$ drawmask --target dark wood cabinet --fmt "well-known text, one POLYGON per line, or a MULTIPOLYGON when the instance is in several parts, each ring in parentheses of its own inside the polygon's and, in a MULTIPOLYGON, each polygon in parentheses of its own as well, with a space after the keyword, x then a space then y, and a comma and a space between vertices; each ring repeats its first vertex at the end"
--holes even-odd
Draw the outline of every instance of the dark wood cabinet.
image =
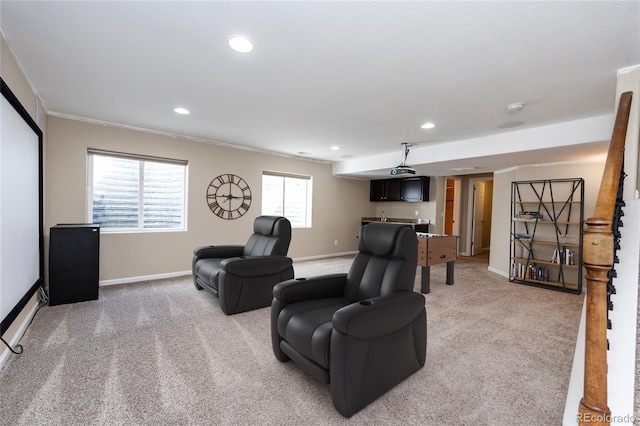
POLYGON ((49 272, 49 305, 55 305, 79 302, 98 299, 99 259, 99 242, 100 232, 99 225, 87 224, 74 224, 72 225, 56 225, 50 229, 49 272))
POLYGON ((383 201, 386 196, 386 180, 371 180, 370 185, 370 201, 383 201))
POLYGON ((384 179, 380 180, 372 180, 370 188, 370 201, 399 201, 401 198, 401 184, 399 179, 384 179))
POLYGON ((370 191, 370 201, 374 202, 387 201, 405 201, 409 202, 428 201, 429 197, 429 177, 421 176, 417 177, 387 179, 371 180, 370 191))
POLYGON ((401 199, 401 184, 400 180, 391 179, 386 182, 386 200, 391 201, 396 201, 401 199))
POLYGON ((424 201, 429 201, 429 177, 420 176, 422 177, 406 178, 402 180, 401 191, 401 201, 413 202, 424 201))

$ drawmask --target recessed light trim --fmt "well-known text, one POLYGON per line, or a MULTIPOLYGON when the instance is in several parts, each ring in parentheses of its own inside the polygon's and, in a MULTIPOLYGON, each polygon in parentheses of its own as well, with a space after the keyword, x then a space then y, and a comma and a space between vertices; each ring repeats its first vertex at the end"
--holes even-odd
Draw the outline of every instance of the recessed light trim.
POLYGON ((338 146, 332 146, 330 149, 334 151, 336 151, 340 150, 340 147, 338 146))
POLYGON ((229 38, 228 43, 229 47, 235 51, 241 53, 248 53, 253 50, 254 46, 252 41, 246 37, 242 36, 233 36, 229 38))
POLYGON ((427 122, 422 125, 421 126, 422 129, 431 129, 435 127, 435 124, 431 122, 427 122))
POLYGON ((187 109, 183 107, 178 107, 174 109, 174 113, 175 112, 182 115, 186 115, 190 114, 190 111, 187 109))

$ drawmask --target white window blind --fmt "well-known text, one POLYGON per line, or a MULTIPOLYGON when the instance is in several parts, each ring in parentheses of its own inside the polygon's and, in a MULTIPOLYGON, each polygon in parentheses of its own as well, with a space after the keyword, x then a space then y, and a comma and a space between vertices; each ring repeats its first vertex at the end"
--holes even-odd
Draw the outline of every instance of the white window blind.
POLYGON ((95 224, 100 224, 102 230, 154 230, 167 229, 172 230, 185 229, 186 162, 183 161, 93 150, 89 150, 90 186, 90 198, 89 215, 95 224))
POLYGON ((286 217, 291 223, 292 227, 302 228, 303 227, 311 227, 312 195, 312 180, 311 176, 298 175, 276 172, 264 171, 262 179, 262 214, 267 215, 277 215, 286 217))

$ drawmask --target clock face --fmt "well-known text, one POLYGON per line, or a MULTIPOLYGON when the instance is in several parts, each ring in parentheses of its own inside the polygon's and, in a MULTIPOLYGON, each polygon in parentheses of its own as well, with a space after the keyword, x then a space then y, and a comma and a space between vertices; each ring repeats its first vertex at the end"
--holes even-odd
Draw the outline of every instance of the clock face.
POLYGON ((222 174, 212 180, 207 189, 206 196, 209 207, 214 214, 223 219, 228 220, 236 219, 242 216, 249 210, 252 198, 249 186, 243 178, 233 174, 222 174))

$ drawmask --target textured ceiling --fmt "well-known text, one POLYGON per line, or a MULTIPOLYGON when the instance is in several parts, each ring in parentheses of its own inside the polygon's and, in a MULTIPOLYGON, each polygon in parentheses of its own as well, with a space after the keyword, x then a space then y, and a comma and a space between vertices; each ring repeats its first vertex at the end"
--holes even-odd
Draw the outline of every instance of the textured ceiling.
MULTIPOLYGON (((401 142, 415 142, 418 150, 432 145, 455 151, 461 141, 613 113, 616 73, 619 69, 640 64, 640 11, 638 1, 541 2, 366 2, 62 2, 48 1, 16 2, 3 0, 0 4, 1 30, 51 114, 80 117, 335 163, 350 174, 363 176, 384 173, 385 166, 401 162, 401 142), (253 39, 256 48, 249 54, 238 54, 227 47, 227 39, 237 33, 253 39), (388 156, 381 168, 362 166, 369 156, 388 156), (525 103, 525 110, 511 115, 504 107, 513 102, 525 103), (192 110, 189 116, 179 116, 172 111, 178 105, 192 110), (433 120, 437 128, 425 131, 419 126, 433 120)), ((493 157, 484 170, 494 170, 537 159, 505 155, 493 157)), ((445 174, 457 164, 455 157, 439 169, 425 160, 424 174, 445 174)), ((562 161, 571 150, 556 149, 552 158, 562 161)))

